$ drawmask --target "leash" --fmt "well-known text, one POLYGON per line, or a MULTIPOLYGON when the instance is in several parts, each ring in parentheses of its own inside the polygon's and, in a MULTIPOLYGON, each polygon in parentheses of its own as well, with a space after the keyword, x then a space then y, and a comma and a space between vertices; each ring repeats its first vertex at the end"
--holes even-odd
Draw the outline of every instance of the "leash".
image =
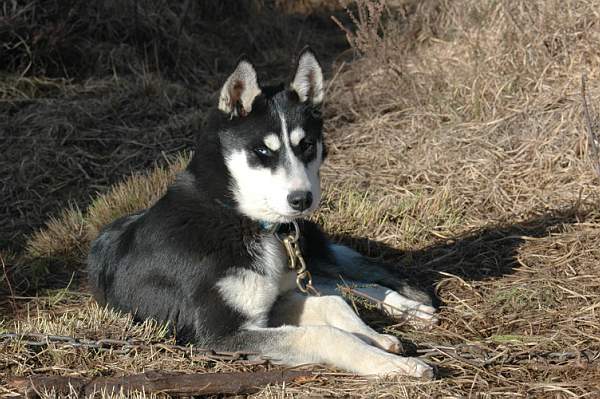
POLYGON ((300 235, 300 231, 298 223, 295 220, 290 223, 293 228, 289 233, 281 234, 277 231, 278 228, 274 229, 273 233, 278 240, 283 244, 288 256, 288 268, 296 272, 296 285, 301 292, 311 295, 320 296, 319 291, 313 286, 311 273, 307 270, 305 261, 302 254, 299 243, 300 235))
MULTIPOLYGON (((268 234, 273 234, 283 245, 286 250, 288 258, 288 268, 295 271, 297 275, 296 280, 296 285, 301 292, 311 295, 320 296, 320 292, 312 285, 312 278, 311 274, 306 268, 306 264, 301 252, 299 244, 300 234, 300 229, 297 221, 293 220, 289 225, 293 227, 293 232, 285 233, 279 233, 282 223, 273 223, 261 221, 258 222, 259 227, 262 232, 268 234)), ((220 200, 216 199, 216 203, 227 209, 233 208, 220 200)))
POLYGON ((8 332, 0 334, 0 347, 13 343, 27 348, 34 351, 41 351, 45 349, 55 347, 61 349, 65 347, 100 352, 108 352, 112 354, 125 355, 143 350, 156 351, 171 353, 179 353, 198 360, 213 361, 234 361, 249 365, 265 365, 268 360, 256 352, 250 352, 238 351, 234 352, 216 351, 210 349, 192 346, 175 345, 158 342, 146 342, 140 339, 133 338, 122 340, 105 338, 97 340, 59 335, 53 335, 31 332, 8 332))

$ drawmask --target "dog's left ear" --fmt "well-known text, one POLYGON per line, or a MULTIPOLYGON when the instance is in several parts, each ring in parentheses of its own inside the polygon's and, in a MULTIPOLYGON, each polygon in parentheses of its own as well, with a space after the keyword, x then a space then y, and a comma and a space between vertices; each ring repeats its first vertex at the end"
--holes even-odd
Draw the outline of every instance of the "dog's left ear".
POLYGON ((255 69, 247 59, 242 58, 238 63, 234 72, 230 75, 221 89, 218 108, 222 111, 233 116, 245 116, 251 112, 254 99, 262 93, 258 83, 255 69))
POLYGON ((309 101, 313 105, 319 105, 322 103, 324 94, 323 83, 323 75, 321 67, 310 47, 306 47, 300 54, 298 60, 295 74, 290 88, 297 93, 301 102, 309 101))

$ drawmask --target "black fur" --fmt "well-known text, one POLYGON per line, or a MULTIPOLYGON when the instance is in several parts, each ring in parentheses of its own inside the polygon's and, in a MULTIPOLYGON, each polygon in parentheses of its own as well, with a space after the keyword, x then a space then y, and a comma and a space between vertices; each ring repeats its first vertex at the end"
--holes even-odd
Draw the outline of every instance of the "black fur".
MULTIPOLYGON (((201 147, 205 146, 204 141, 213 139, 217 136, 214 132, 226 129, 228 133, 221 133, 220 138, 227 149, 264 147, 263 140, 265 132, 271 132, 280 135, 280 122, 278 111, 284 112, 290 130, 301 125, 306 133, 305 142, 314 142, 322 140, 322 132, 323 122, 319 109, 305 102, 300 102, 297 95, 292 91, 286 90, 280 85, 262 88, 262 93, 254 101, 252 107, 253 111, 245 117, 231 119, 229 115, 215 110, 209 114, 205 127, 209 137, 204 136, 200 137, 201 147)), ((249 164, 266 166, 274 170, 278 162, 277 154, 265 159, 253 151, 249 164)), ((315 158, 315 152, 306 153, 302 152, 302 144, 293 149, 303 162, 308 162, 315 158)), ((214 148, 206 148, 211 152, 205 156, 221 156, 221 151, 214 151, 214 148)), ((202 166, 212 165, 204 161, 202 166)))
MULTIPOLYGON (((232 179, 224 158, 233 150, 243 149, 250 165, 275 168, 278 159, 253 150, 263 145, 265 134, 282 135, 280 114, 284 114, 288 131, 301 126, 305 133, 304 138, 293 150, 299 160, 307 163, 316 156, 312 143, 321 142, 323 123, 319 109, 309 101, 301 102, 297 93, 280 87, 261 88, 262 93, 254 99, 251 112, 242 116, 231 115, 216 109, 210 113, 204 126, 197 134, 197 144, 194 155, 187 168, 152 207, 144 211, 118 219, 104 228, 93 242, 88 259, 88 277, 94 296, 100 303, 134 315, 136 320, 154 319, 169 323, 178 341, 223 350, 244 350, 257 351, 273 358, 279 357, 287 364, 297 364, 316 360, 336 364, 336 353, 320 358, 320 349, 312 346, 298 347, 296 341, 307 338, 306 333, 317 339, 327 333, 331 343, 344 342, 364 350, 364 342, 340 329, 308 326, 268 328, 268 320, 249 315, 248 311, 226 299, 218 284, 222 281, 248 273, 254 278, 271 282, 271 277, 290 276, 285 255, 280 245, 269 254, 261 249, 273 244, 274 236, 265 230, 261 220, 253 220, 241 213, 232 190, 232 179)), ((358 273, 368 281, 368 272, 354 270, 354 265, 338 263, 319 227, 309 221, 300 221, 302 251, 312 271, 333 275, 347 271, 350 275, 358 273)), ((391 276, 382 268, 364 259, 377 281, 391 280, 391 276)), ((276 289, 271 304, 262 310, 268 316, 280 292, 276 289)), ((357 364, 341 363, 348 369, 361 370, 357 364)), ((372 355, 390 360, 381 352, 372 355)), ((277 283, 290 282, 281 278, 277 283)), ((255 292, 243 292, 251 297, 255 292)))
MULTIPOLYGON (((230 178, 223 159, 223 141, 229 146, 247 146, 260 140, 263 132, 279 132, 280 122, 275 110, 284 111, 288 122, 293 126, 302 125, 309 137, 315 140, 321 138, 322 120, 313 107, 300 103, 293 93, 280 88, 278 92, 268 88, 254 101, 253 110, 248 116, 233 119, 216 109, 210 116, 202 131, 198 133, 198 143, 194 156, 186 170, 155 205, 143 212, 118 219, 104 228, 93 242, 88 260, 89 280, 97 300, 119 310, 132 313, 138 321, 153 318, 163 322, 169 322, 180 343, 190 342, 213 347, 226 337, 235 335, 248 320, 239 312, 225 302, 215 288, 216 283, 235 268, 253 269, 256 255, 251 248, 267 234, 261 229, 259 221, 251 220, 238 212, 230 191, 230 178)), ((302 228, 305 237, 311 237, 307 258, 314 255, 327 256, 326 241, 317 227, 305 221, 302 228)))

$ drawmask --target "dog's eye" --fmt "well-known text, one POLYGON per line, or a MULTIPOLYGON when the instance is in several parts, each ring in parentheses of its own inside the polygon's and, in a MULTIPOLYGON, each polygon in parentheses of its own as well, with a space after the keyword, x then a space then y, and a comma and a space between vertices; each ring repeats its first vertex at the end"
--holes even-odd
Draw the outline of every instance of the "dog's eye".
POLYGON ((264 146, 259 146, 254 149, 254 152, 261 157, 271 157, 273 154, 271 150, 264 146))
POLYGON ((315 148, 315 143, 310 140, 304 139, 300 141, 299 146, 301 151, 306 154, 309 154, 313 152, 315 148))

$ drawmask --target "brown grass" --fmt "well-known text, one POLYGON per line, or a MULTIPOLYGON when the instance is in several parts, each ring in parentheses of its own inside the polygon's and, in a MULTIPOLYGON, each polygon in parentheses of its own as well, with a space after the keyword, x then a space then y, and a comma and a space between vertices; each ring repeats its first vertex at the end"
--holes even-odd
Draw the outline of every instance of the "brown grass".
POLYGON ((5 3, 0 8, 0 104, 0 185, 0 247, 18 251, 23 250, 26 235, 43 226, 50 215, 57 217, 70 201, 81 209, 88 207, 92 198, 134 171, 140 172, 193 145, 193 136, 207 109, 213 102, 212 96, 243 52, 261 68, 260 77, 278 80, 287 74, 293 56, 308 42, 328 62, 348 47, 342 34, 329 19, 329 14, 300 15, 286 14, 262 1, 169 2, 163 0, 89 1, 77 0, 54 1, 28 0, 5 3))
MULTIPOLYGON (((295 386, 267 388, 256 397, 318 396, 467 397, 594 397, 600 395, 600 248, 600 189, 589 156, 580 98, 580 74, 588 74, 590 102, 597 105, 600 95, 600 30, 597 23, 600 7, 593 1, 520 1, 504 2, 406 0, 399 8, 379 10, 363 0, 353 12, 362 30, 342 21, 358 56, 354 63, 333 65, 326 107, 327 134, 331 155, 324 170, 325 198, 317 218, 334 238, 388 262, 402 275, 435 286, 441 302, 439 325, 426 332, 395 323, 367 309, 360 310, 373 326, 401 337, 409 351, 421 353, 440 368, 440 379, 429 383, 406 379, 376 383, 350 376, 326 374, 315 381, 295 386)), ((80 263, 89 237, 84 231, 153 201, 182 161, 145 177, 137 175, 96 200, 88 211, 72 210, 29 240, 25 256, 34 259, 59 256, 80 263)), ((98 309, 84 292, 59 290, 32 298, 13 300, 18 311, 3 323, 5 329, 61 331, 91 338, 126 326, 126 334, 164 341, 158 326, 154 330, 132 325, 129 318, 98 309)), ((50 348, 41 355, 12 345, 0 353, 10 372, 22 374, 37 372, 104 374, 163 368, 186 371, 239 367, 235 365, 200 364, 166 353, 121 357, 87 353, 80 356, 50 348)))

